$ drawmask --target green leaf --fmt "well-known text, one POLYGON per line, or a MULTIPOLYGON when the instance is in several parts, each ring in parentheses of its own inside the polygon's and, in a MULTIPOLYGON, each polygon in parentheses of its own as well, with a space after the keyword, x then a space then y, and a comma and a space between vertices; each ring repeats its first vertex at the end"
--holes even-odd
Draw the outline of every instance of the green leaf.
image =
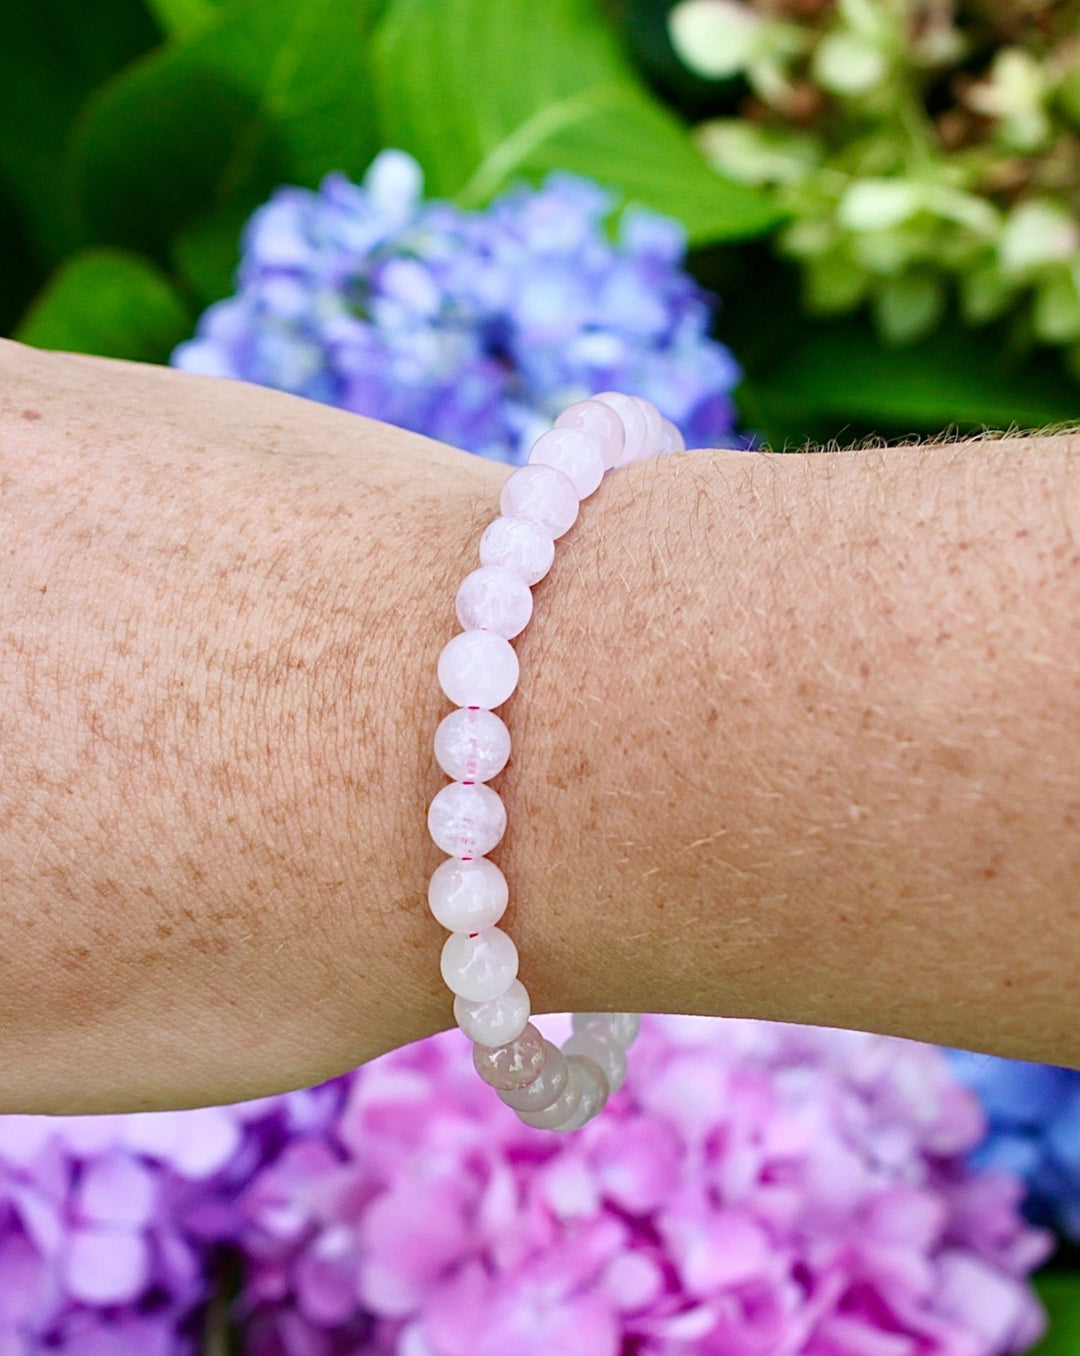
POLYGON ((134 254, 108 249, 89 249, 73 255, 63 263, 25 316, 14 337, 36 347, 151 362, 165 362, 174 347, 191 333, 194 319, 167 277, 146 260, 134 254))
POLYGON ((187 39, 213 25, 221 14, 220 5, 213 0, 146 0, 162 29, 170 38, 187 39))
POLYGON ((42 258, 56 260, 74 243, 74 230, 64 192, 63 169, 69 128, 90 90, 161 39, 141 0, 95 0, 91 18, 84 0, 37 0, 4 5, 0 63, 0 176, 12 201, 17 203, 42 258))
POLYGON ((186 42, 170 45, 135 64, 102 91, 86 110, 72 154, 71 173, 87 230, 94 241, 131 247, 165 261, 172 238, 191 223, 223 213, 234 217, 256 207, 282 182, 314 187, 327 172, 337 169, 359 177, 377 150, 366 57, 366 33, 378 0, 237 0, 226 7, 221 21, 186 42))
POLYGON ((194 221, 180 230, 173 243, 173 261, 177 272, 203 307, 232 294, 235 289, 235 274, 240 261, 240 240, 249 210, 243 202, 225 205, 194 221))
POLYGON ((685 127, 642 87, 593 0, 405 0, 391 0, 373 40, 372 62, 382 142, 411 152, 424 168, 428 195, 453 198, 464 207, 481 206, 517 176, 535 181, 553 167, 574 171, 621 191, 629 199, 681 220, 692 244, 750 236, 766 230, 781 218, 775 207, 760 192, 718 177, 692 145, 685 127))
POLYGON ((1050 1271, 1033 1276, 1033 1285, 1047 1310, 1049 1326, 1044 1340, 1028 1352, 1028 1356, 1080 1356, 1080 1272, 1060 1272, 1050 1271))
POLYGON ((1057 356, 1042 350, 1022 361, 1004 351, 999 335, 946 325, 923 341, 900 349, 885 345, 862 319, 826 325, 806 325, 799 337, 776 361, 747 376, 736 394, 742 423, 759 430, 772 446, 797 445, 808 439, 848 438, 876 430, 887 436, 935 433, 955 425, 963 429, 1035 429, 1080 418, 1080 387, 1067 376, 1057 356))

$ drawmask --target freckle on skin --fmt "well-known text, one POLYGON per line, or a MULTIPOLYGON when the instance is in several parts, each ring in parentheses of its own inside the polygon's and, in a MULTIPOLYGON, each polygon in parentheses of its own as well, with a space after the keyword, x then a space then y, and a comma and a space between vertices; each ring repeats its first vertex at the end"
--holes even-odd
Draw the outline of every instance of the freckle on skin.
POLYGON ((31 421, 39 420, 42 416, 39 412, 31 409, 24 409, 21 413, 22 420, 31 421))

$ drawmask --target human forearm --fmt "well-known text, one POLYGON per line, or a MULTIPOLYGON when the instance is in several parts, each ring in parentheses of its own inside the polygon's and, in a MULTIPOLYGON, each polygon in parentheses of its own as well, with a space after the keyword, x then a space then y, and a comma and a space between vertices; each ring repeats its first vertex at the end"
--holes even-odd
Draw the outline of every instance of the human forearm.
MULTIPOLYGON (((449 706, 434 677, 439 651, 457 629, 453 601, 511 469, 330 409, 247 386, 0 346, 0 515, 3 519, 0 685, 0 1110, 81 1111, 225 1101, 313 1082, 452 1024, 452 1000, 437 971, 443 933, 426 908, 427 879, 443 857, 426 833, 426 806, 444 782, 430 739, 449 706)), ((511 883, 506 921, 536 1013, 588 1008, 694 1012, 849 1025, 1080 1066, 1071 1030, 1071 968, 1080 947, 1071 901, 1078 882, 1077 575, 1071 442, 785 456, 699 451, 620 469, 588 500, 535 593, 535 618, 516 641, 522 682, 501 711, 514 741, 510 762, 493 784, 508 808, 508 833, 492 854, 511 883)))
POLYGON ((412 976, 428 978, 431 958, 412 955, 426 919, 391 917, 405 860, 386 800, 413 793, 429 743, 411 710, 418 632, 452 588, 429 577, 467 522, 477 481, 503 469, 411 435, 273 392, 153 369, 45 354, 0 343, 0 767, 0 1111, 91 1111, 225 1101, 313 1082, 391 1048, 425 1011, 412 976))
POLYGON ((1075 439, 1067 437, 936 447, 789 455, 697 452, 628 468, 587 505, 519 646, 525 694, 512 697, 505 716, 524 752, 502 775, 510 813, 505 871, 527 906, 511 926, 528 964, 560 977, 554 1005, 743 1016, 867 1029, 1080 1068, 1075 976, 1080 940, 1080 557, 1073 533, 1080 508, 1075 439))

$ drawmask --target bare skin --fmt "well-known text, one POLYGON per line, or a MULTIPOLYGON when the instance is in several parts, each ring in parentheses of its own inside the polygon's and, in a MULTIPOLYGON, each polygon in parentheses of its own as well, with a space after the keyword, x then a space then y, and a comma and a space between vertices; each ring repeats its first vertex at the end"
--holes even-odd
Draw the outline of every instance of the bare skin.
MULTIPOLYGON (((506 922, 536 1011, 690 1012, 853 1027, 1080 1068, 1077 962, 1080 957, 1080 500, 1072 435, 890 450, 786 455, 692 451, 629 467, 609 476, 561 542, 517 648, 523 678, 500 712, 514 739, 510 764, 495 781, 510 827, 493 855, 511 883, 506 922)), ((426 907, 427 880, 443 857, 426 833, 426 807, 446 779, 431 755, 431 734, 451 707, 434 678, 439 650, 458 630, 453 601, 511 469, 383 425, 254 386, 0 344, 0 1111, 68 1113, 215 1104, 311 1084, 453 1024, 452 999, 438 972, 443 932, 426 907)))

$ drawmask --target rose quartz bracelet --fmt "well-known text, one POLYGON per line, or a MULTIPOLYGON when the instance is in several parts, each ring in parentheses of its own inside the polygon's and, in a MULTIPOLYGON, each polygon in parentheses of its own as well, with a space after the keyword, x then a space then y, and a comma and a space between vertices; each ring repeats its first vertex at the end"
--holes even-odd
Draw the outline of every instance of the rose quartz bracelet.
POLYGON ((456 597, 456 614, 464 629, 446 644, 438 659, 438 681, 457 709, 442 719, 434 738, 435 759, 452 781, 434 796, 427 815, 432 840, 450 856, 433 873, 427 895, 435 919, 450 932, 441 954, 441 975, 455 995, 454 1020, 473 1042, 473 1063, 481 1078, 531 1127, 563 1131, 578 1129, 599 1112, 626 1076, 626 1049, 638 1034, 640 1016, 626 1013, 575 1013, 572 1035, 559 1050, 530 1023, 530 995, 518 978, 518 953, 512 939, 497 926, 508 904, 508 884, 499 867, 485 856, 502 840, 507 818, 499 794, 484 784, 505 768, 511 748, 509 730, 493 709, 506 701, 517 686, 520 665, 510 640, 524 630, 534 610, 531 588, 547 574, 554 560, 554 542, 576 522, 580 503, 597 489, 606 471, 685 446, 677 429, 646 401, 618 393, 604 393, 568 407, 533 445, 527 461, 507 478, 500 493, 500 515, 486 529, 479 544, 480 567, 464 578, 456 597))

